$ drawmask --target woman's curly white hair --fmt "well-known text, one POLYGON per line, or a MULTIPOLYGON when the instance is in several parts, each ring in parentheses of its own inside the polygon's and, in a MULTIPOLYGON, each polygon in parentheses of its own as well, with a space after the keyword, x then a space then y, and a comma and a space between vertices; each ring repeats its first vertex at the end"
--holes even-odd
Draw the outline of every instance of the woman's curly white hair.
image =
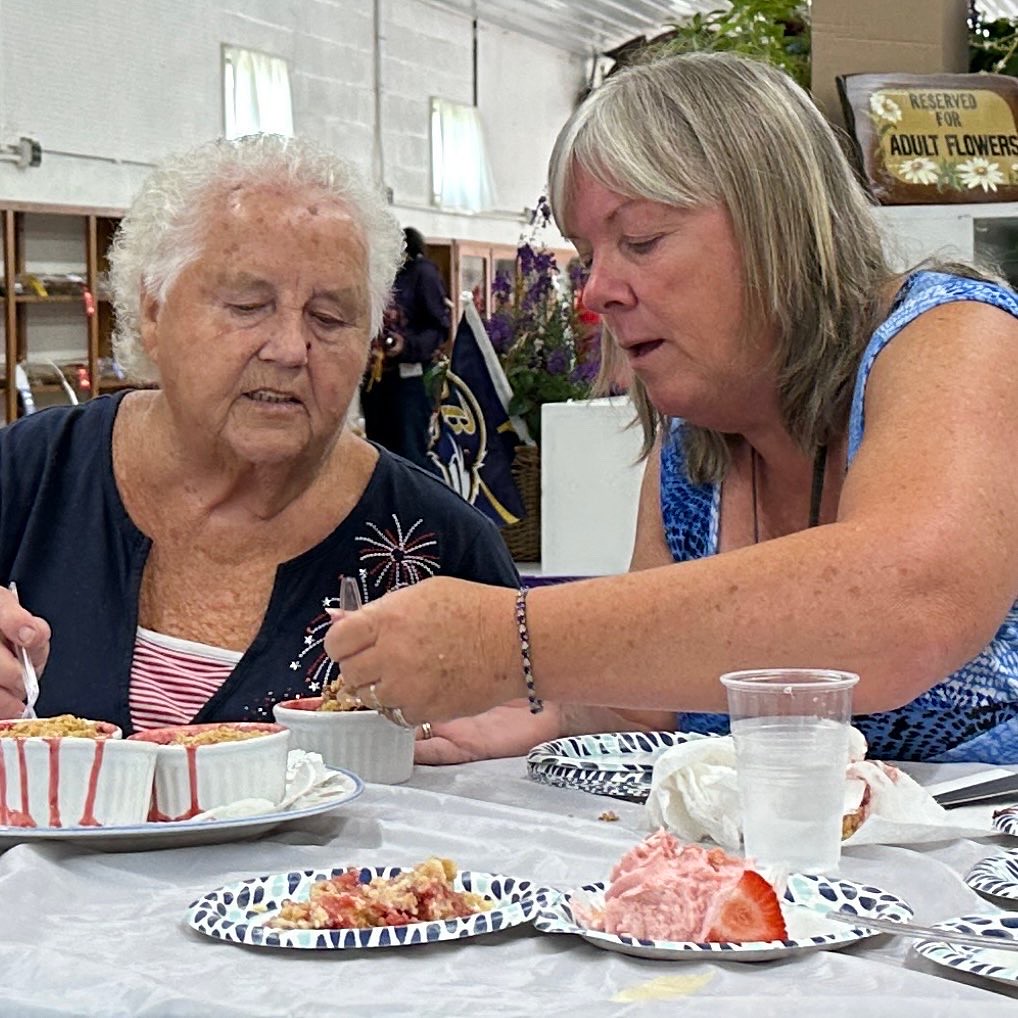
POLYGON ((285 183, 295 190, 324 192, 343 202, 361 225, 368 253, 367 271, 371 306, 371 335, 378 330, 397 268, 402 261, 403 233, 381 195, 372 188, 354 165, 309 140, 264 134, 210 142, 161 162, 147 178, 120 225, 110 253, 110 283, 116 316, 113 340, 114 355, 131 378, 141 382, 158 382, 158 371, 141 345, 139 322, 142 291, 155 295, 161 303, 181 271, 200 256, 210 203, 236 185, 285 183))

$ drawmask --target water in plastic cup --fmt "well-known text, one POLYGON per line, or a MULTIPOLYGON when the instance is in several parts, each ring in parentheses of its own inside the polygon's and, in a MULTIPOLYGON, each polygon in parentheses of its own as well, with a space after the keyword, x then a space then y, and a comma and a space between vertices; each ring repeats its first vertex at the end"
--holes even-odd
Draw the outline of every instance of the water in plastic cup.
POLYGON ((783 866, 794 872, 829 873, 837 868, 840 858, 842 822, 853 688, 859 677, 853 673, 818 669, 768 669, 728 673, 720 678, 727 690, 735 749, 745 855, 764 865, 783 866))

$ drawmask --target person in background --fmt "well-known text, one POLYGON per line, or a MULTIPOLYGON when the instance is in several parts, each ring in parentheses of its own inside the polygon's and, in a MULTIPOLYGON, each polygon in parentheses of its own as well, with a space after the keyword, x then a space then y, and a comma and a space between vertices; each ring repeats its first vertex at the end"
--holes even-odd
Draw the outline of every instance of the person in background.
POLYGON ((116 723, 127 733, 168 723, 271 719, 275 701, 318 694, 338 669, 321 650, 330 606, 338 603, 341 576, 356 576, 365 602, 434 574, 515 587, 517 572, 495 527, 435 477, 355 436, 345 422, 401 258, 402 234, 384 203, 348 163, 305 140, 254 136, 208 144, 165 161, 148 177, 120 226, 111 257, 118 358, 135 379, 159 385, 36 413, 0 430, 0 717, 20 716, 24 691, 15 645, 27 646, 41 674, 40 717, 66 712, 116 723), (21 605, 5 587, 15 579, 21 605))
POLYGON ((827 666, 860 673, 855 718, 876 758, 904 760, 1018 762, 1018 391, 1018 296, 990 276, 963 265, 928 265, 900 274, 889 267, 869 204, 831 129, 807 95, 778 69, 729 54, 698 53, 625 69, 589 95, 561 131, 550 165, 551 204, 558 223, 590 270, 583 301, 604 318, 607 373, 619 359, 631 367, 647 457, 631 573, 518 592, 442 578, 391 594, 334 623, 324 643, 354 689, 371 682, 380 701, 417 720, 473 714, 511 696, 610 706, 659 710, 662 723, 688 731, 726 731, 721 673, 750 667, 827 666))
POLYGON ((444 284, 438 267, 426 257, 426 243, 422 234, 412 226, 403 230, 405 241, 405 259, 396 276, 391 306, 387 309, 361 396, 366 436, 425 469, 431 469, 427 454, 433 405, 425 387, 424 373, 439 347, 449 337, 450 317, 444 284))

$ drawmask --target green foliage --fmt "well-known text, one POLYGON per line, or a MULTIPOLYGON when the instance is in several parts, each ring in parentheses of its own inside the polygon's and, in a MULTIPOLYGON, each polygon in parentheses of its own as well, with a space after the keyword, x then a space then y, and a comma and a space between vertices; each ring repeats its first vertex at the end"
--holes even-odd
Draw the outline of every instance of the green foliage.
POLYGON ((731 7, 695 14, 681 22, 673 24, 668 32, 650 41, 640 54, 640 60, 674 53, 705 50, 734 52, 766 61, 782 69, 808 90, 810 83, 810 42, 808 5, 802 0, 733 0, 731 7))
POLYGON ((1005 18, 987 21, 973 4, 970 11, 969 22, 969 47, 970 71, 1013 75, 1018 75, 1018 26, 1015 22, 1005 18))

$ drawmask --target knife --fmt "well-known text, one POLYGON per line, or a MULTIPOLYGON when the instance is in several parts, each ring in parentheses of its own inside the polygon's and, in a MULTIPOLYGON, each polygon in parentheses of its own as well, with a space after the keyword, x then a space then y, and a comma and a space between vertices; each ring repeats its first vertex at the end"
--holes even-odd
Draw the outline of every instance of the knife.
POLYGON ((1018 772, 976 784, 938 793, 933 795, 934 800, 945 808, 951 808, 960 805, 992 799, 1008 795, 1018 798, 1018 772))

